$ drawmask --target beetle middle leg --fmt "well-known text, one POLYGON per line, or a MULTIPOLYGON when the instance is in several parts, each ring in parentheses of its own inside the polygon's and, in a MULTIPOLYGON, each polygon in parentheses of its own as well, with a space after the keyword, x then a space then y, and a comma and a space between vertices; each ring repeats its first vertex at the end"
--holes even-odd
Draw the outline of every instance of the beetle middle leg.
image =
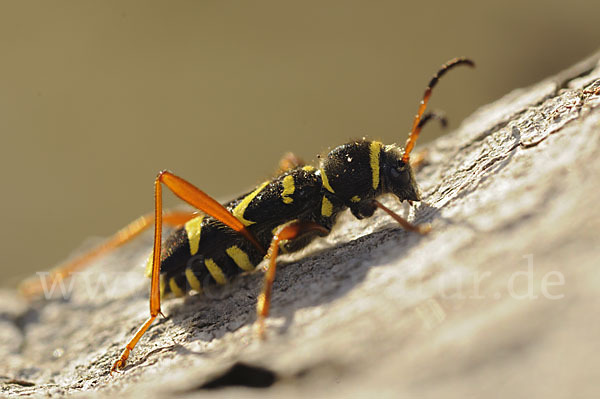
POLYGON ((278 175, 294 169, 298 167, 303 167, 306 163, 299 157, 291 152, 287 152, 282 157, 279 162, 279 166, 278 175))
POLYGON ((258 296, 257 305, 257 330, 259 338, 263 339, 265 335, 265 320, 269 313, 271 299, 272 287, 275 278, 277 257, 280 247, 281 240, 292 240, 303 235, 314 231, 324 235, 329 234, 329 230, 323 226, 313 222, 305 221, 294 221, 283 225, 276 230, 270 245, 267 256, 269 259, 269 265, 265 275, 263 290, 258 296))

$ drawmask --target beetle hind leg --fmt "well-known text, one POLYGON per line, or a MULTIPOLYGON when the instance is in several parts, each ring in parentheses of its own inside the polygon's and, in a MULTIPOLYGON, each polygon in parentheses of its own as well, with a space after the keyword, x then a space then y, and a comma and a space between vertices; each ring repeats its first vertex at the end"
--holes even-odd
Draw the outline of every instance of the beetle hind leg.
MULTIPOLYGON (((132 240, 152 225, 154 221, 154 213, 149 213, 138 218, 120 230, 107 240, 101 244, 50 271, 47 275, 32 277, 22 282, 19 287, 21 294, 27 298, 35 298, 41 296, 44 291, 44 287, 52 286, 60 281, 65 279, 74 273, 86 267, 96 258, 111 251, 132 240)), ((195 216, 196 212, 186 211, 174 211, 165 214, 163 217, 164 223, 175 227, 183 224, 187 221, 195 216)))
POLYGON ((124 367, 131 351, 156 318, 161 312, 160 280, 161 258, 161 251, 162 245, 161 238, 164 219, 162 201, 162 186, 164 185, 178 197, 190 205, 218 220, 243 236, 260 251, 264 253, 262 246, 251 232, 223 206, 207 194, 182 178, 167 171, 161 171, 157 176, 154 182, 154 198, 155 202, 154 217, 154 243, 152 255, 151 280, 150 301, 149 299, 150 316, 139 328, 126 345, 120 356, 114 363, 110 371, 111 373, 124 367))

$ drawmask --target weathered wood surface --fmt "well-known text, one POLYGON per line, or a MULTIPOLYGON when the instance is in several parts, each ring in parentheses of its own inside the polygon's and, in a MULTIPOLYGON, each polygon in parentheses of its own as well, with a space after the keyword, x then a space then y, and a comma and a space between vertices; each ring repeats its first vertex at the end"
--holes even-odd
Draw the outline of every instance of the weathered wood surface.
POLYGON ((140 275, 151 244, 150 234, 96 262, 87 273, 74 278, 72 297, 27 305, 11 292, 0 293, 0 395, 13 396, 82 394, 87 397, 118 395, 150 398, 173 394, 183 397, 244 395, 250 397, 305 397, 309 395, 364 396, 375 391, 388 397, 540 397, 591 397, 600 394, 600 232, 600 52, 584 62, 533 87, 517 90, 472 115, 459 129, 429 145, 429 163, 417 175, 426 201, 413 209, 388 202, 420 222, 432 222, 433 232, 425 238, 404 232, 382 213, 367 221, 356 221, 346 214, 329 239, 319 241, 305 257, 280 268, 275 285, 268 340, 260 343, 252 333, 256 297, 261 285, 261 274, 242 276, 226 288, 195 297, 167 301, 162 309, 170 317, 155 324, 133 353, 125 371, 111 378, 107 372, 127 339, 147 316, 147 280, 140 275), (227 386, 219 391, 204 389, 209 382, 227 386), (245 387, 250 383, 267 386, 262 389, 245 387))

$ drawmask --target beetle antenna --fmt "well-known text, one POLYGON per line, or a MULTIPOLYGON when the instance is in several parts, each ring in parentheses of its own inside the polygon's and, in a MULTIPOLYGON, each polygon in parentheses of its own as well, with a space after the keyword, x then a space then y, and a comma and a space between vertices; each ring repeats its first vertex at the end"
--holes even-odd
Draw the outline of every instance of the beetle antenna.
POLYGON ((442 127, 442 128, 446 128, 448 124, 448 121, 446 117, 445 113, 444 113, 440 111, 431 111, 423 115, 419 123, 418 128, 422 129, 429 121, 435 119, 439 121, 442 127))
POLYGON ((402 160, 404 163, 408 163, 410 158, 410 154, 416 143, 423 124, 420 123, 422 117, 425 111, 433 90, 439 79, 448 71, 456 66, 463 64, 473 67, 475 66, 474 62, 464 57, 459 57, 449 61, 442 66, 431 79, 427 87, 426 87, 424 95, 414 119, 411 131, 407 140, 402 160))

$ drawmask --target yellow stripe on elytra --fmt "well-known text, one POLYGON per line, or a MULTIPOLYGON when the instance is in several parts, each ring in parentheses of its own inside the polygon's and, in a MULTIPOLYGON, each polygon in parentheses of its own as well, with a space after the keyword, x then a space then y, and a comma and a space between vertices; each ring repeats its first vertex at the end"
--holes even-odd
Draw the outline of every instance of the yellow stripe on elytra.
POLYGON ((289 175, 285 176, 282 182, 283 186, 283 191, 281 195, 282 196, 282 200, 285 204, 289 204, 293 202, 293 198, 289 197, 294 193, 295 189, 295 186, 294 179, 292 175, 289 175))
POLYGON ((375 141, 370 144, 370 165, 372 172, 372 185, 373 189, 377 189, 379 185, 380 175, 380 154, 382 146, 382 142, 375 141))
POLYGON ((185 223, 185 231, 186 231, 189 243, 191 255, 195 255, 198 251, 201 235, 202 223, 204 215, 199 216, 195 217, 185 223))
POLYGON ((332 193, 334 193, 334 191, 332 187, 330 186, 327 175, 323 169, 320 169, 322 181, 323 186, 329 191, 332 193))
POLYGON ((330 217, 332 215, 333 209, 333 204, 328 200, 326 196, 323 196, 321 210, 321 214, 326 217, 330 217))
POLYGON ((171 291, 175 296, 179 297, 184 296, 185 293, 177 284, 174 277, 173 277, 169 279, 169 287, 171 291))
POLYGON ((165 288, 165 282, 163 277, 161 275, 159 282, 159 289, 161 299, 163 296, 164 298, 165 288))
POLYGON ((150 253, 146 263, 145 271, 144 273, 147 278, 150 278, 152 275, 152 270, 153 254, 151 251, 150 253))
POLYGON ((316 168, 310 165, 305 165, 307 166, 302 167, 302 171, 303 170, 307 172, 313 172, 315 169, 316 168))
POLYGON ((211 275, 217 283, 217 284, 222 285, 226 284, 228 282, 227 278, 224 274, 220 267, 211 259, 210 258, 205 260, 205 265, 211 275))
POLYGON ((236 246, 232 246, 226 249, 227 255, 234 261, 237 266, 243 270, 248 271, 253 271, 255 267, 250 260, 248 254, 238 247, 236 246))
POLYGON ((241 222, 246 226, 256 223, 256 222, 248 220, 244 218, 244 214, 247 208, 250 203, 262 190, 270 181, 266 181, 259 186, 252 192, 242 199, 242 200, 233 210, 232 214, 241 222))
POLYGON ((203 292, 202 291, 201 284, 191 268, 187 267, 185 271, 185 275, 188 282, 191 288, 199 293, 203 292))

